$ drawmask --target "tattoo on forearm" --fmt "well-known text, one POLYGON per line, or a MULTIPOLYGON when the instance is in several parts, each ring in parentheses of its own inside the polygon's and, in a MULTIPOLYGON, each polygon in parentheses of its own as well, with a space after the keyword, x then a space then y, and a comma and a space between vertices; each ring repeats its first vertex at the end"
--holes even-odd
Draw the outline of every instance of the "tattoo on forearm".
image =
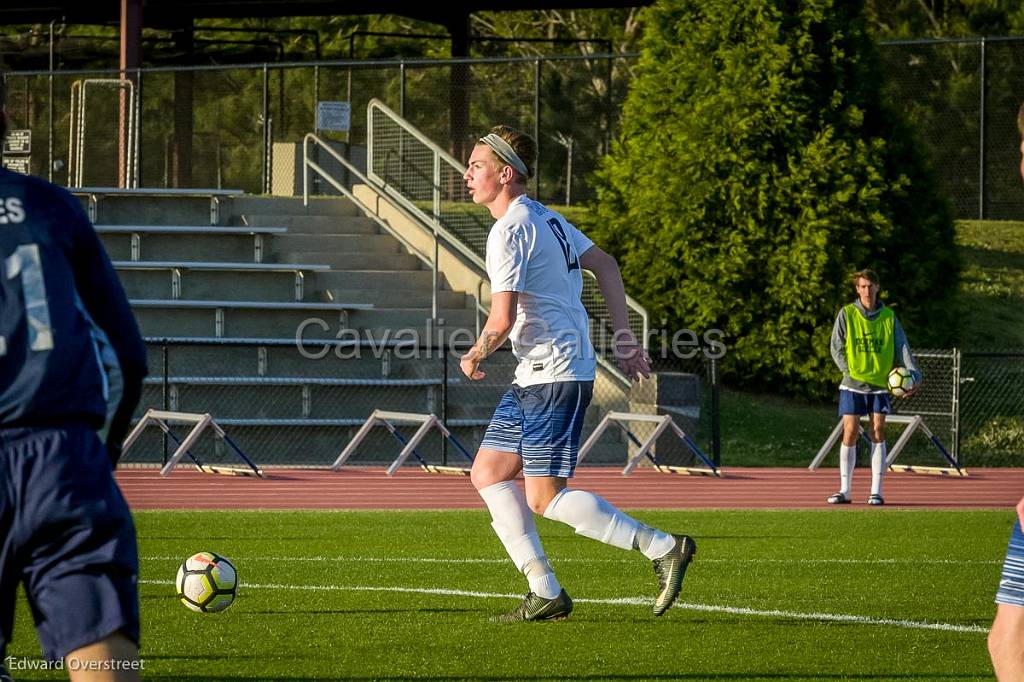
POLYGON ((484 332, 481 336, 478 342, 479 359, 484 359, 492 352, 498 335, 493 332, 484 332))

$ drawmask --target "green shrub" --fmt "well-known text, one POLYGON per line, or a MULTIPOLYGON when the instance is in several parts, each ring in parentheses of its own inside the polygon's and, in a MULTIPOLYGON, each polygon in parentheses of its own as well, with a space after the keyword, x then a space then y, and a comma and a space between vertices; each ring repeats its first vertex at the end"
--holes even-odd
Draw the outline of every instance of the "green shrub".
POLYGON ((686 327, 699 333, 712 328, 724 330, 729 351, 722 368, 725 378, 752 388, 776 385, 791 393, 822 396, 833 390, 838 374, 828 353, 829 335, 837 308, 854 297, 848 275, 861 267, 872 267, 882 276, 882 298, 896 310, 914 347, 945 345, 954 335, 954 314, 948 304, 956 287, 958 270, 952 218, 912 132, 884 97, 875 50, 866 33, 861 3, 827 0, 792 3, 781 0, 661 0, 646 10, 643 52, 625 105, 619 138, 598 175, 599 197, 591 237, 619 258, 628 290, 650 309, 654 324, 664 320, 670 331, 686 327))

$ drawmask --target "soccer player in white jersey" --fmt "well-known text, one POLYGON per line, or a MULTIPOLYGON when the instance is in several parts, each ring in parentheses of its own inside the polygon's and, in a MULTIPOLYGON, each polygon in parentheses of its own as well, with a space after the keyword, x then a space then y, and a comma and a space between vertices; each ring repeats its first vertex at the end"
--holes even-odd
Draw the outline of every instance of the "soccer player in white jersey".
POLYGON ((484 378, 479 364, 510 337, 518 363, 514 381, 496 409, 473 464, 471 479, 492 515, 492 526, 516 566, 527 578, 530 592, 516 609, 495 619, 504 622, 552 620, 568 617, 574 605, 555 575, 538 536, 532 513, 570 525, 578 534, 627 550, 638 550, 653 562, 660 588, 652 609, 657 617, 666 611, 678 596, 686 569, 697 549, 692 537, 673 535, 644 525, 593 493, 566 486, 575 468, 585 411, 591 399, 597 361, 588 335, 588 317, 581 301, 583 268, 595 273, 615 327, 615 353, 620 369, 633 381, 650 375, 649 359, 629 329, 623 282, 616 262, 561 216, 524 193, 536 159, 536 143, 529 136, 505 126, 497 126, 474 146, 464 178, 474 202, 487 207, 496 220, 487 240, 486 263, 492 293, 490 314, 477 342, 461 359, 461 370, 473 381, 484 378), (525 477, 525 493, 514 481, 521 470, 525 477))

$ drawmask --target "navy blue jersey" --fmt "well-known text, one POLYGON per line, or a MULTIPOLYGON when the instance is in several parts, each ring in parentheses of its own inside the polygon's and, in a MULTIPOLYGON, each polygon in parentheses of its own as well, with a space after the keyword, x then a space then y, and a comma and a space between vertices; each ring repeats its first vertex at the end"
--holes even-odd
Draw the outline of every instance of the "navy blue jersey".
POLYGON ((76 199, 65 190, 34 177, 17 174, 0 168, 0 427, 53 424, 65 421, 83 421, 99 429, 107 414, 108 385, 96 329, 104 331, 124 373, 140 382, 146 371, 145 348, 122 287, 96 233, 76 199))

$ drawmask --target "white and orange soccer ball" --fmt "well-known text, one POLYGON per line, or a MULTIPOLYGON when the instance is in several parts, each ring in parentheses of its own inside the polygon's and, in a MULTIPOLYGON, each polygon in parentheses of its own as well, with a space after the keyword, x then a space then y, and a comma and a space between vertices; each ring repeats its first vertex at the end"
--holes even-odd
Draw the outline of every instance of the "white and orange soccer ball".
POLYGON ((228 608, 235 598, 238 581, 237 571, 229 560, 212 552, 199 552, 184 560, 178 570, 175 582, 176 595, 183 605, 194 611, 208 613, 220 612, 228 608))
POLYGON ((888 386, 891 393, 897 397, 904 397, 912 391, 915 387, 915 382, 913 376, 910 371, 902 367, 894 367, 888 375, 888 386))

